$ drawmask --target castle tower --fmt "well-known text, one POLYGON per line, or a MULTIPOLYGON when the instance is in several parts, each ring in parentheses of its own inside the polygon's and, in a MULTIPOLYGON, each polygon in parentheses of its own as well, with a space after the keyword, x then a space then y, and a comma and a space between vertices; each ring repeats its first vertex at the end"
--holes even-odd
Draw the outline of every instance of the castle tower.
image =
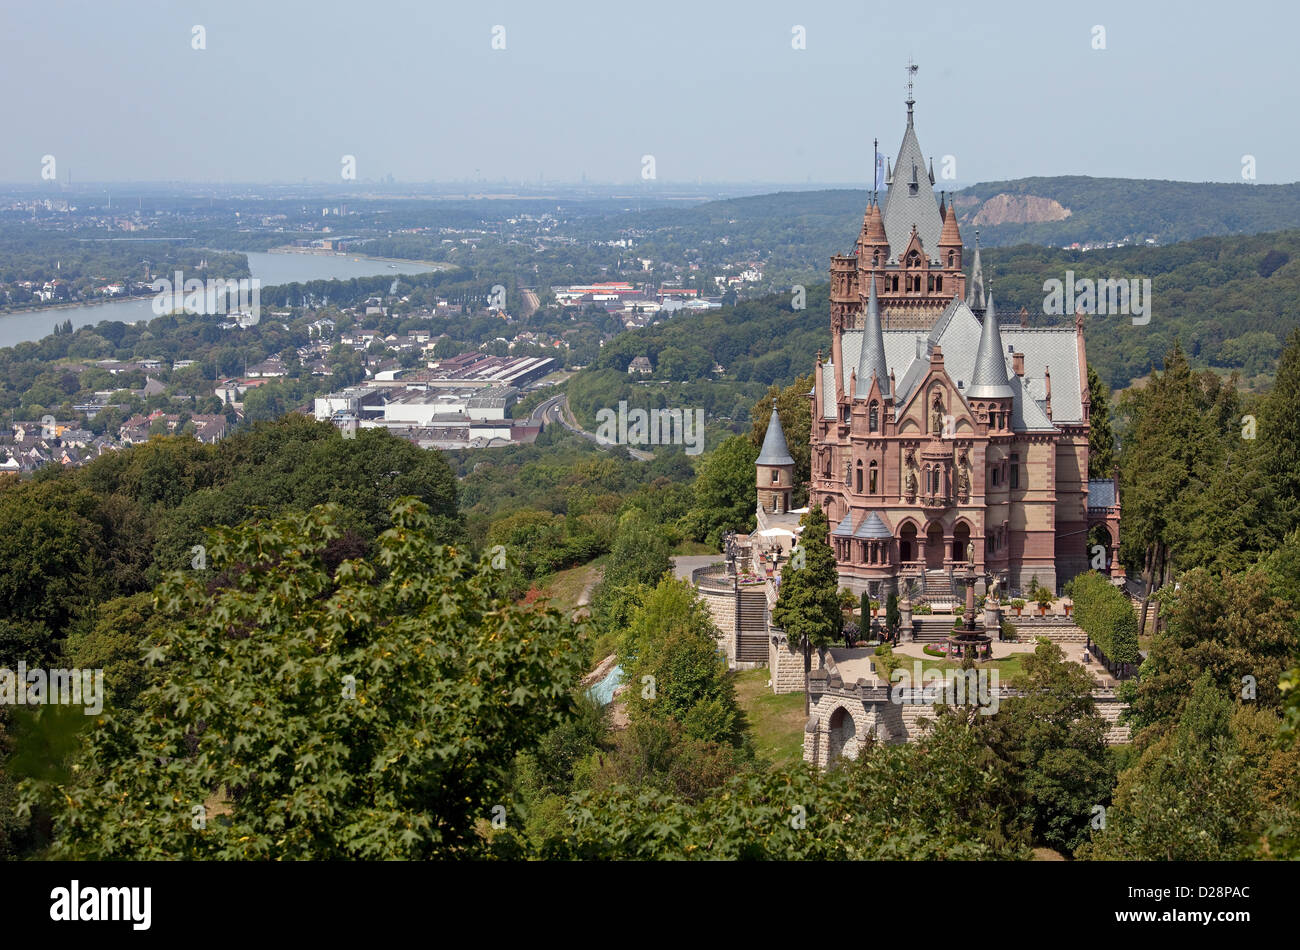
POLYGON ((775 406, 772 411, 762 447, 756 463, 758 504, 761 510, 774 513, 785 513, 790 511, 793 487, 794 461, 789 452, 785 436, 775 406))

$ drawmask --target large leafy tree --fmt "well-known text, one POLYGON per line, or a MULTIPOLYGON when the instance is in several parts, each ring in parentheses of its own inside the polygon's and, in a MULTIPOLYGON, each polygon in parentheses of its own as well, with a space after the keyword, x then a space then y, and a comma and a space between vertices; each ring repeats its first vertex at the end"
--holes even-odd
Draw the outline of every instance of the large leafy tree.
POLYGON ((1261 570, 1216 577, 1198 568, 1181 576, 1178 591, 1167 596, 1166 628, 1154 638, 1148 660, 1142 666, 1131 709, 1134 724, 1164 731, 1180 718, 1194 684, 1207 681, 1228 701, 1244 698, 1267 708, 1280 709, 1279 679, 1300 647, 1294 621, 1295 606, 1275 595, 1270 577, 1261 570))
POLYGON ((838 574, 834 555, 828 543, 829 527, 825 513, 819 506, 813 506, 802 520, 804 527, 799 543, 783 573, 777 602, 773 610, 773 621, 785 631, 791 643, 800 644, 804 655, 805 714, 809 710, 808 687, 812 648, 825 649, 840 638, 844 620, 838 596, 838 574))
POLYGON ((739 436, 732 436, 723 441, 701 464, 694 486, 694 503, 686 519, 687 527, 692 536, 715 547, 720 546, 722 534, 729 529, 745 532, 754 524, 756 501, 755 464, 757 450, 751 441, 739 436))
POLYGON ((1135 765, 1122 773, 1103 828, 1078 850, 1081 857, 1104 860, 1238 860, 1252 856, 1261 829, 1255 770, 1240 751, 1231 727, 1233 706, 1207 675, 1196 681, 1175 729, 1148 747, 1135 765))
POLYGON ((1032 829, 1035 840, 1068 854, 1086 840, 1093 806, 1108 799, 1114 777, 1105 740, 1106 724, 1097 712, 1092 695, 1094 683, 1091 674, 1077 664, 1065 661, 1060 647, 1042 638, 1033 654, 1025 656, 1023 671, 1010 684, 1018 694, 1002 701, 996 716, 977 716, 975 723, 999 759, 1007 763, 1007 776, 1015 792, 1020 820, 1032 829))
POLYGON ((1028 840, 1015 823, 1011 793, 1004 770, 996 767, 975 732, 952 716, 945 716, 917 743, 881 746, 824 774, 802 765, 789 770, 742 773, 724 789, 695 802, 650 787, 621 787, 575 795, 565 812, 570 828, 555 856, 588 859, 684 860, 689 859, 864 860, 1010 859, 1028 857, 1028 840))
MULTIPOLYGON (((513 604, 489 558, 475 565, 461 550, 440 545, 440 524, 421 503, 405 498, 393 503, 391 528, 380 535, 373 558, 346 560, 330 571, 322 554, 340 533, 338 510, 328 505, 275 521, 213 532, 207 555, 225 582, 212 593, 197 572, 171 572, 156 593, 158 610, 145 644, 148 658, 161 665, 158 682, 143 693, 144 711, 129 722, 106 712, 92 729, 82 767, 68 784, 49 790, 58 855, 85 858, 419 858, 472 854, 482 846, 476 824, 507 798, 506 776, 513 759, 566 717, 579 666, 571 624, 556 611, 513 604)), ((27 801, 40 797, 41 786, 27 785, 27 801)))
POLYGON ((690 583, 666 575, 653 590, 648 592, 619 649, 620 660, 634 688, 628 711, 632 718, 670 717, 682 725, 686 737, 738 746, 744 737, 744 721, 724 659, 719 655, 716 626, 690 583), (648 676, 654 690, 641 689, 648 676))

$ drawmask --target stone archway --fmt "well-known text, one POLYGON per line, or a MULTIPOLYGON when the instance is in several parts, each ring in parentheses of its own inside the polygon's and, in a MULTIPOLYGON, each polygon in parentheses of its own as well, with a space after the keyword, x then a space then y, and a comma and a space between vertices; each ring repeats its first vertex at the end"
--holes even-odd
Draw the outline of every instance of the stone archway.
POLYGON ((903 526, 899 536, 900 561, 904 563, 920 559, 917 542, 918 537, 916 525, 910 522, 903 526))
POLYGON ((1104 566, 1099 569, 1102 574, 1108 573, 1115 557, 1114 541, 1109 527, 1103 523, 1095 523, 1088 530, 1087 541, 1088 547, 1085 554, 1089 569, 1097 569, 1094 564, 1095 546, 1100 545, 1104 550, 1104 566))
POLYGON ((940 570, 944 567, 945 551, 945 542, 942 525, 937 522, 932 522, 927 529, 926 535, 925 558, 927 570, 940 570))
POLYGON ((955 526, 953 533, 952 556, 954 561, 964 561, 971 560, 970 541, 970 528, 966 523, 962 522, 955 526))
POLYGON ((857 756, 858 746, 856 739, 856 724, 852 715, 843 706, 839 706, 832 712, 828 724, 828 738, 827 765, 832 767, 841 756, 853 761, 857 756))

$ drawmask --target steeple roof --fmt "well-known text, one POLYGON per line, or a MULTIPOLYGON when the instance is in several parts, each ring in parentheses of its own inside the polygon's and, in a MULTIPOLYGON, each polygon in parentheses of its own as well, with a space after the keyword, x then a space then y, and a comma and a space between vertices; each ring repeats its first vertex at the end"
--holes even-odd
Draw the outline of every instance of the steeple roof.
POLYGON ((864 397, 869 393, 871 386, 871 374, 875 374, 880 390, 884 394, 888 394, 889 384, 889 377, 883 339, 883 328, 874 277, 868 277, 869 291, 863 342, 856 377, 856 388, 855 397, 864 397))
POLYGON ((775 406, 772 411, 762 447, 755 465, 770 465, 774 466, 789 465, 794 465, 794 461, 789 452, 786 440, 775 406))
POLYGON ((958 226, 954 203, 949 203, 944 218, 943 228, 939 241, 940 246, 952 245, 959 247, 962 243, 958 226))
POLYGON ((883 226, 889 241, 892 256, 897 259, 905 252, 914 225, 927 255, 932 258, 937 256, 940 236, 943 227, 933 189, 933 184, 926 169, 926 163, 911 121, 912 108, 910 100, 908 107, 909 121, 893 169, 893 176, 887 192, 883 210, 883 226))
POLYGON ((881 212, 879 204, 873 201, 870 205, 868 211, 868 218, 865 243, 868 247, 880 245, 887 246, 888 242, 884 229, 881 212))
POLYGON ((985 298, 985 293, 980 252, 978 229, 976 231, 974 256, 966 303, 973 310, 982 310, 986 307, 985 298))
POLYGON ((988 299, 971 379, 965 393, 967 398, 1014 398, 1014 393, 1009 382, 1000 329, 991 292, 988 299))

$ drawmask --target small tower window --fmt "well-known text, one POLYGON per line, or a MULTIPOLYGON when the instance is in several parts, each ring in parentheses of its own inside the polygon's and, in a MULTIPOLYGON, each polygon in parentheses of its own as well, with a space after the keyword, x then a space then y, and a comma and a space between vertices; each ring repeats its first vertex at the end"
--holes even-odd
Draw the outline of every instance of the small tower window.
POLYGON ((869 431, 876 432, 879 428, 879 410, 877 402, 871 402, 869 409, 869 431))
POLYGON ((877 463, 873 461, 870 463, 869 470, 869 493, 873 495, 877 493, 877 463))
POLYGON ((860 494, 863 490, 863 470, 861 461, 859 461, 856 466, 856 491, 860 494))
POLYGON ((771 473, 771 483, 774 485, 779 484, 780 479, 779 476, 780 475, 779 470, 773 469, 771 473))

